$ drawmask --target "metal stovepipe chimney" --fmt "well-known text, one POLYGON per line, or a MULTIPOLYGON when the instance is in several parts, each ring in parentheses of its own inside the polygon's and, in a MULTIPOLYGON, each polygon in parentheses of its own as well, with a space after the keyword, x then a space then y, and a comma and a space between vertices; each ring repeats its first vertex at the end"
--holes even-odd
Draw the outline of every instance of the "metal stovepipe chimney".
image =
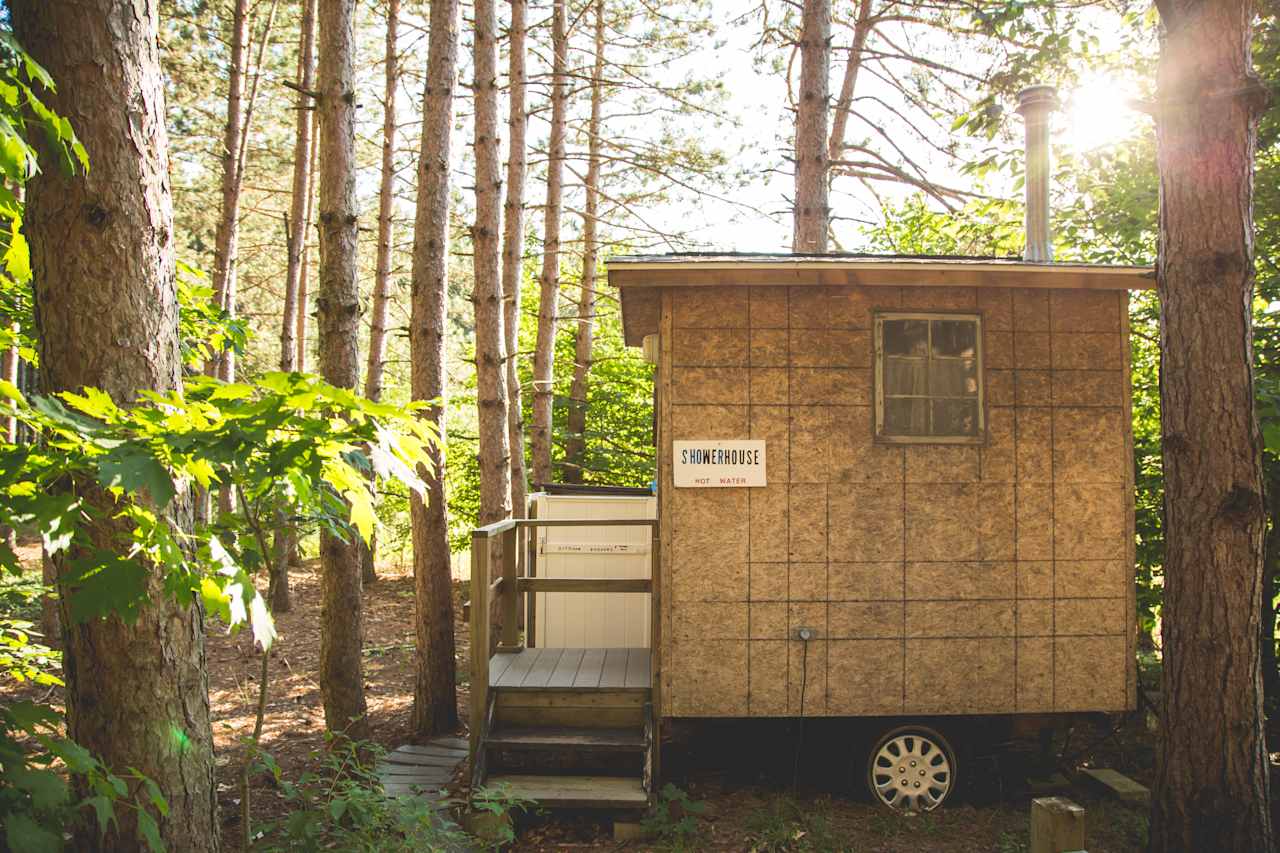
POLYGON ((1056 88, 1048 85, 1036 85, 1025 88, 1018 93, 1017 112, 1023 117, 1025 128, 1025 221, 1026 243, 1023 257, 1025 261, 1048 262, 1053 260, 1049 210, 1049 186, 1051 170, 1050 134, 1051 114, 1059 105, 1056 88))

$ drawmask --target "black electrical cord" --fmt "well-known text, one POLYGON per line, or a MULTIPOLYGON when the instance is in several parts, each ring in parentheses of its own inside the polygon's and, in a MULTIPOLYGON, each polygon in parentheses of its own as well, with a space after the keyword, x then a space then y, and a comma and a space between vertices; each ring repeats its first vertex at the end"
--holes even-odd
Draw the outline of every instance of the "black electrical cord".
POLYGON ((805 697, 807 686, 807 657, 808 639, 802 639, 802 676, 800 686, 800 706, 799 729, 794 759, 792 789, 794 794, 798 786, 798 776, 804 737, 805 715, 804 717, 805 697))

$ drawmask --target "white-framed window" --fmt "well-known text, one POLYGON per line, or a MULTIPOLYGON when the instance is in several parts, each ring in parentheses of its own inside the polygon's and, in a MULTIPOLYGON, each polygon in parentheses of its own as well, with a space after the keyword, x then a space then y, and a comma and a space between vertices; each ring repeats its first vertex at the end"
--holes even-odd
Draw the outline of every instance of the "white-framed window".
POLYGON ((985 438, 981 319, 978 315, 918 312, 884 312, 875 315, 875 429, 878 440, 909 443, 981 443, 985 438))

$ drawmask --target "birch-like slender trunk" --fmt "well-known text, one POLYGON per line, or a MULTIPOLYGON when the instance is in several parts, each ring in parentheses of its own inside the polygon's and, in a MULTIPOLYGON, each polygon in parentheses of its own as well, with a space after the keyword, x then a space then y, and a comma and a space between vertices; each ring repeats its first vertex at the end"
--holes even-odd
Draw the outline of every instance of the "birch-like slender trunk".
MULTIPOLYGON (((298 336, 299 304, 305 305, 306 248, 309 226, 315 100, 308 93, 314 90, 315 65, 316 0, 303 0, 299 36, 299 52, 297 78, 298 91, 290 215, 286 223, 287 263, 281 330, 280 370, 288 372, 301 370, 298 336)), ((277 575, 271 582, 273 612, 282 613, 291 610, 291 590, 288 569, 296 554, 298 543, 297 528, 289 524, 276 534, 279 540, 276 546, 284 555, 270 562, 277 575)))
POLYGON ((827 251, 828 227, 828 134, 829 68, 831 0, 803 0, 801 46, 801 73, 794 146, 794 180, 793 253, 823 253, 827 251))
MULTIPOLYGON (((158 50, 158 4, 116 0, 11 0, 8 5, 18 39, 59 84, 56 92, 44 93, 52 110, 70 120, 93 161, 89 172, 70 176, 49 167, 30 180, 24 221, 34 279, 42 388, 47 393, 98 388, 121 405, 133 405, 140 390, 173 391, 181 387, 175 247, 163 79, 158 50)), ((147 807, 159 825, 160 840, 168 850, 215 853, 220 845, 201 599, 181 605, 141 554, 133 556, 145 576, 149 603, 133 618, 71 619, 67 600, 62 598, 67 736, 118 773, 133 767, 154 781, 168 808, 163 815, 147 807)), ((73 834, 68 850, 137 851, 137 810, 121 807, 104 838, 90 814, 66 828, 73 834)), ((91 481, 74 485, 88 510, 83 529, 94 547, 119 553, 122 532, 113 498, 91 481)), ((190 524, 191 498, 185 489, 164 510, 167 522, 179 529, 190 524)), ((92 795, 80 780, 72 802, 92 795)), ((58 557, 59 572, 71 570, 67 559, 58 557)))
MULTIPOLYGON (((316 0, 303 0, 300 26, 297 84, 300 91, 297 96, 291 201, 287 234, 287 263, 281 333, 280 369, 287 372, 301 370, 298 349, 298 317, 302 280, 305 273, 311 182, 311 155, 315 101, 308 93, 314 90, 315 64, 315 32, 316 0)), ((280 610, 278 602, 274 609, 280 610)))
POLYGON ((553 70, 551 94, 551 119, 542 259, 537 330, 533 368, 533 428, 532 432, 533 478, 535 484, 552 483, 552 427, 554 351, 559 295, 559 267, 563 172, 565 156, 566 113, 568 94, 567 58, 568 45, 566 0, 553 0, 552 23, 553 70))
MULTIPOLYGON (((215 235, 213 280, 214 302, 225 311, 234 311, 236 266, 238 252, 239 212, 242 183, 240 172, 244 122, 244 102, 249 46, 248 0, 232 0, 232 15, 228 86, 221 155, 220 209, 215 235)), ((214 356, 209 372, 230 382, 231 355, 228 349, 214 356)))
POLYGON ((1273 847, 1259 646, 1265 522, 1261 437, 1254 410, 1252 331, 1255 265, 1254 260, 1253 183, 1257 122, 1270 96, 1254 71, 1251 53, 1254 4, 1243 0, 1157 0, 1163 32, 1158 69, 1155 108, 1159 194, 1159 239, 1156 270, 1160 301, 1160 378, 1166 548, 1162 632, 1164 653, 1161 726, 1150 824, 1152 853, 1271 851, 1273 847))
POLYGON ((564 472, 565 482, 583 483, 586 446, 585 434, 588 414, 589 382, 592 358, 598 253, 599 248, 597 233, 601 161, 600 147, 604 85, 605 47, 604 0, 594 0, 595 21, 594 62, 591 84, 591 101, 588 131, 588 167, 586 177, 586 201, 583 222, 583 264, 575 334, 575 359, 571 384, 564 472))
POLYGON ((496 19, 493 0, 476 0, 473 43, 475 119, 474 137, 476 216, 472 231, 474 279, 475 349, 479 438, 480 507, 479 523, 483 525, 508 517, 511 511, 511 478, 507 412, 508 406, 502 290, 499 272, 501 213, 501 186, 497 110, 497 82, 496 19))
POLYGON ((427 487, 426 502, 416 496, 410 498, 415 584, 415 687, 411 726, 415 735, 423 737, 453 730, 457 723, 456 678, 452 585, 445 486, 446 390, 445 368, 449 242, 450 168, 458 53, 458 0, 431 0, 426 84, 423 99, 423 123, 419 161, 411 281, 411 395, 416 400, 437 401, 421 415, 435 427, 441 443, 430 450, 431 467, 422 474, 427 487))
POLYGON ((511 455, 512 509, 515 516, 524 517, 527 513, 528 478, 525 459, 523 406, 518 367, 519 331, 521 316, 524 244, 525 237, 524 196, 527 165, 526 135, 527 125, 526 102, 526 62, 527 0, 511 0, 511 17, 509 29, 509 73, 508 158, 507 162, 502 274, 504 307, 504 326, 507 352, 506 371, 509 398, 508 429, 511 455))
MULTIPOLYGON (((354 85, 354 0, 321 0, 319 7, 319 51, 318 70, 320 157, 319 166, 319 214, 320 258, 317 318, 321 372, 326 380, 339 388, 357 389, 359 377, 358 339, 359 333, 355 136, 356 96, 354 85)), ((347 539, 321 532, 321 581, 322 591, 320 683, 327 728, 363 740, 368 734, 362 663, 362 596, 360 546, 353 533, 347 539)))

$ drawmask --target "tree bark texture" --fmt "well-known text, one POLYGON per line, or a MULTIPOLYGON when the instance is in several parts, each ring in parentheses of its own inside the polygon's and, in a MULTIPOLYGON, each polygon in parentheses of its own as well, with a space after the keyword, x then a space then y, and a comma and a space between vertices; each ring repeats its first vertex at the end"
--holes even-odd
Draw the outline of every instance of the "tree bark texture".
POLYGON ((527 167, 526 60, 527 0, 511 0, 509 36, 508 158, 507 162, 502 275, 504 307, 504 326, 507 358, 506 373, 509 398, 508 429, 511 456, 512 506, 515 516, 524 517, 527 513, 528 478, 525 458, 523 404, 518 367, 519 335, 521 317, 524 246, 525 238, 524 198, 527 167))
POLYGON ((310 252, 309 240, 311 228, 313 224, 319 153, 319 134, 316 130, 316 113, 313 111, 311 145, 306 204, 299 276, 297 314, 297 345, 296 368, 299 372, 307 372, 309 303, 308 296, 310 273, 310 252))
MULTIPOLYGON (((245 80, 247 73, 249 31, 248 0, 231 0, 232 14, 228 88, 221 156, 222 169, 219 217, 216 229, 213 278, 214 300, 224 310, 233 312, 235 303, 239 210, 242 182, 240 170, 242 161, 241 148, 243 141, 245 80)), ((233 380, 233 356, 228 349, 215 356, 213 374, 227 381, 233 380)))
MULTIPOLYGON (((140 389, 171 390, 179 387, 181 368, 164 91, 157 45, 157 6, 128 0, 16 0, 9 4, 18 38, 60 84, 49 105, 72 123, 88 151, 93 165, 89 173, 66 178, 56 169, 46 169, 30 181, 24 226, 31 248, 43 390, 50 393, 96 386, 122 405, 132 403, 140 389)), ((68 735, 119 772, 134 766, 156 781, 169 806, 168 817, 157 816, 163 841, 170 850, 217 851, 219 843, 202 608, 180 606, 165 592, 162 575, 151 571, 147 585, 151 601, 131 626, 114 617, 75 624, 62 612, 68 735)), ((75 828, 74 850, 137 850, 135 812, 118 809, 118 827, 102 840, 93 821, 75 828)), ((105 520, 89 527, 90 538, 99 546, 119 551, 121 530, 105 520)), ((174 523, 190 523, 190 495, 181 495, 170 506, 174 523)), ((111 497, 91 484, 78 484, 86 499, 109 511, 111 497)))
POLYGON ((393 239, 393 212, 395 172, 396 98, 399 74, 398 59, 398 30, 401 0, 387 0, 387 16, 385 41, 383 137, 379 197, 378 237, 371 319, 371 326, 364 395, 371 400, 380 400, 382 394, 389 304, 393 239))
POLYGON ((553 407, 555 340, 559 298, 560 242, 568 85, 567 61, 568 45, 566 0, 553 0, 552 17, 553 68, 551 94, 551 119, 544 222, 542 266, 540 279, 539 306, 532 381, 533 402, 532 409, 533 427, 531 439, 533 459, 533 481, 535 485, 552 482, 552 413, 553 407))
POLYGON ((829 104, 828 77, 830 46, 831 0, 804 0, 802 16, 800 89, 797 110, 794 151, 794 178, 793 253, 823 253, 827 251, 828 221, 828 108, 829 104))
POLYGON ((843 159, 848 119, 852 112, 852 104, 858 76, 861 68, 867 39, 874 26, 872 15, 872 0, 860 0, 851 44, 842 79, 841 89, 834 106, 828 154, 828 162, 843 159))
POLYGON ((410 499, 415 585, 415 688, 411 727, 416 736, 427 736, 452 730, 457 726, 456 675, 451 568, 445 487, 445 368, 449 237, 450 168, 458 53, 458 0, 431 0, 426 84, 423 99, 423 126, 419 158, 411 282, 411 393, 414 400, 437 401, 422 414, 436 428, 441 444, 431 449, 431 468, 421 473, 427 485, 426 502, 416 496, 410 499))
MULTIPOLYGON (((354 61, 353 26, 354 0, 321 0, 319 7, 319 49, 318 72, 320 149, 319 204, 320 267, 317 306, 318 345, 322 376, 335 386, 355 390, 358 386, 359 302, 357 284, 357 242, 354 61)), ((322 615, 321 638, 321 689, 328 729, 345 732, 354 739, 364 739, 368 732, 362 670, 362 599, 360 543, 356 534, 350 531, 345 539, 326 533, 321 534, 322 615)))
MULTIPOLYGON (((18 381, 19 363, 19 352, 16 344, 4 350, 0 358, 0 378, 16 386, 18 381)), ((3 434, 6 441, 11 444, 17 443, 17 429, 18 423, 16 417, 9 415, 3 419, 3 434)))
POLYGON ((299 298, 306 259, 306 247, 309 225, 311 178, 311 155, 315 101, 305 93, 314 90, 315 56, 316 0, 303 0, 300 25, 297 85, 302 91, 297 94, 291 202, 287 230, 287 263, 281 333, 280 370, 290 372, 301 369, 298 348, 298 328, 299 298))
POLYGON ((1159 60, 1156 122, 1160 193, 1160 226, 1157 271, 1161 310, 1161 392, 1166 544, 1163 625, 1164 654, 1163 719, 1152 805, 1152 853, 1271 850, 1271 838, 1258 640, 1265 519, 1260 437, 1255 418, 1252 376, 1251 303, 1253 290, 1252 187, 1256 122, 1263 100, 1250 55, 1252 4, 1243 1, 1161 0, 1157 4, 1165 31, 1159 60))
POLYGON ((575 334, 575 362, 573 368, 567 424, 568 432, 565 453, 564 478, 566 482, 582 483, 586 449, 585 433, 587 422, 590 374, 592 358, 598 255, 597 219, 598 213, 601 160, 600 154, 601 116, 604 91, 605 41, 604 0, 594 0, 595 25, 594 64, 591 85, 591 102, 588 129, 588 167, 586 177, 586 198, 583 225, 583 264, 575 334))
POLYGON ((511 481, 504 324, 501 284, 499 273, 501 198, 497 109, 497 82, 496 17, 493 0, 476 0, 473 46, 475 116, 474 143, 476 170, 476 216, 473 234, 475 341, 479 443, 480 504, 479 522, 482 526, 507 517, 511 514, 511 481))

